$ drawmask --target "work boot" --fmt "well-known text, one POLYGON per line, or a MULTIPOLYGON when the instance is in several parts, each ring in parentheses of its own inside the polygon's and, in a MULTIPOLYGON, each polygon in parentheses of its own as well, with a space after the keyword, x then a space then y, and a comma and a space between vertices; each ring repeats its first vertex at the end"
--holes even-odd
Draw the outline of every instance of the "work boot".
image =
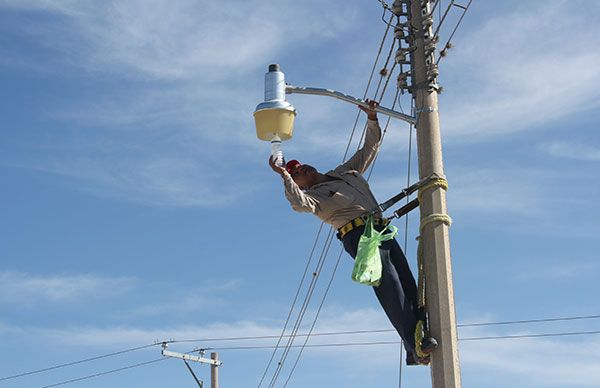
POLYGON ((430 357, 429 356, 422 358, 418 357, 414 352, 408 352, 406 358, 406 365, 408 366, 423 365, 429 365, 430 361, 430 357))
POLYGON ((432 337, 425 337, 421 342, 421 351, 425 354, 429 354, 435 350, 438 346, 438 343, 436 339, 432 337))

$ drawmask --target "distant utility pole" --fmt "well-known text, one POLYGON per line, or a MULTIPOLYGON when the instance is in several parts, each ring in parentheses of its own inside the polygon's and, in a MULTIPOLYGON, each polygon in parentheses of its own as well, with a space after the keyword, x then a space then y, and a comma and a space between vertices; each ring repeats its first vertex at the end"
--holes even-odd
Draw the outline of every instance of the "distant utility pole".
MULTIPOLYGON (((461 383, 458 350, 456 320, 447 216, 445 188, 438 186, 426 188, 420 195, 420 212, 421 220, 433 221, 424 224, 421 233, 421 242, 423 246, 424 272, 426 276, 426 296, 430 334, 439 341, 439 347, 432 354, 431 366, 432 388, 461 388, 461 383)), ((416 133, 418 148, 419 179, 435 176, 444 178, 438 107, 437 67, 434 54, 436 39, 433 35, 433 18, 430 0, 405 0, 394 6, 406 3, 408 7, 408 27, 412 36, 411 43, 412 86, 410 90, 415 100, 416 133)))
POLYGON ((214 362, 211 366, 211 388, 218 388, 218 367, 220 364, 218 361, 218 353, 214 352, 211 353, 211 358, 214 362))
MULTIPOLYGON (((191 373, 199 388, 203 388, 203 382, 197 377, 187 361, 191 361, 211 365, 211 388, 218 388, 218 367, 223 364, 218 359, 218 354, 214 352, 210 354, 212 359, 208 359, 201 356, 197 356, 186 353, 175 352, 167 350, 168 346, 168 342, 163 342, 161 354, 166 357, 182 359, 190 373, 191 373)), ((204 350, 200 350, 200 354, 204 355, 204 350)))

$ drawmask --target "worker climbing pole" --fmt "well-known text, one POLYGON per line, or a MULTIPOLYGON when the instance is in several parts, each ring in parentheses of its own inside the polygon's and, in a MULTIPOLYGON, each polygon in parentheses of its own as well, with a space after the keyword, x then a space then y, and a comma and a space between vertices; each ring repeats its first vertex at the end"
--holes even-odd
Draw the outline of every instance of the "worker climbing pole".
MULTIPOLYGON (((272 63, 265 78, 265 101, 258 105, 254 113, 258 138, 272 143, 272 155, 268 165, 282 178, 286 197, 295 211, 313 213, 325 223, 332 225, 345 250, 356 260, 352 279, 372 286, 385 312, 403 340, 409 365, 432 364, 432 382, 434 388, 461 388, 448 230, 451 222, 446 210, 445 192, 448 186, 443 169, 437 100, 439 74, 435 53, 438 36, 433 30, 433 11, 429 0, 395 0, 391 7, 380 1, 393 16, 387 26, 396 18, 394 37, 399 41, 394 63, 401 68, 396 82, 399 91, 412 93, 413 113, 409 115, 384 108, 374 101, 362 100, 327 89, 293 87, 287 83, 278 65, 272 63), (296 111, 285 99, 285 93, 328 95, 358 105, 368 118, 364 144, 352 157, 332 170, 322 174, 312 166, 291 160, 286 163, 281 152, 281 141, 291 138, 296 111), (404 120, 416 127, 420 181, 381 205, 377 203, 363 174, 376 158, 382 138, 377 112, 404 120), (418 258, 419 279, 417 286, 402 250, 394 238, 395 230, 382 213, 399 199, 418 190, 418 197, 393 213, 397 218, 420 206, 420 218, 418 258), (368 253, 360 252, 363 246, 368 248, 368 253)), ((285 357, 285 353, 268 387, 273 386, 285 357)))

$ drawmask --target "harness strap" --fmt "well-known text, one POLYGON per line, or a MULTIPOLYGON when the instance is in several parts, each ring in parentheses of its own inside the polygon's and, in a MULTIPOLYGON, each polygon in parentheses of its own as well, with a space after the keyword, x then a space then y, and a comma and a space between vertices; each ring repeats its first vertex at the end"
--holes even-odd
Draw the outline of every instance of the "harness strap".
POLYGON ((399 193, 393 197, 383 203, 379 204, 379 208, 381 212, 383 212, 396 203, 402 199, 410 195, 419 189, 419 201, 422 192, 431 188, 436 187, 441 187, 447 190, 448 186, 446 179, 442 176, 438 174, 432 174, 431 176, 427 177, 412 185, 404 189, 399 193))

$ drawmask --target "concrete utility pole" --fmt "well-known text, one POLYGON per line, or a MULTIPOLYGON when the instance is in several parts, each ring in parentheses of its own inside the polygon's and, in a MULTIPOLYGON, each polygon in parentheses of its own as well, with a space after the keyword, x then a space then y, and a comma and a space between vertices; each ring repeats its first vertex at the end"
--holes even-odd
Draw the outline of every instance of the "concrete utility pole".
POLYGON ((213 352, 210 359, 202 357, 204 354, 204 350, 200 350, 201 356, 197 356, 186 353, 175 352, 167 350, 168 346, 168 342, 163 342, 161 354, 166 357, 177 358, 183 360, 189 372, 191 373, 199 388, 203 388, 203 382, 199 380, 187 361, 197 362, 211 365, 211 388, 218 388, 218 367, 223 364, 218 359, 218 354, 213 352))
MULTIPOLYGON (((439 347, 432 353, 431 370, 433 388, 460 388, 461 384, 457 338, 456 320, 449 239, 448 225, 441 221, 434 221, 426 225, 421 233, 423 248, 424 267, 426 276, 426 296, 430 334, 439 341, 439 347)), ((421 180, 434 174, 444 178, 438 108, 438 98, 436 78, 437 68, 431 43, 433 39, 433 17, 429 0, 407 0, 410 6, 409 23, 414 38, 413 43, 415 50, 411 52, 412 74, 412 91, 415 102, 415 115, 417 119, 416 131, 418 148, 419 174, 421 180)), ((420 211, 421 219, 433 215, 447 215, 445 190, 439 186, 425 190, 421 195, 420 211)))
POLYGON ((211 366, 211 388, 218 388, 218 365, 219 367, 218 360, 218 353, 214 352, 211 353, 211 359, 215 361, 214 362, 211 366))

